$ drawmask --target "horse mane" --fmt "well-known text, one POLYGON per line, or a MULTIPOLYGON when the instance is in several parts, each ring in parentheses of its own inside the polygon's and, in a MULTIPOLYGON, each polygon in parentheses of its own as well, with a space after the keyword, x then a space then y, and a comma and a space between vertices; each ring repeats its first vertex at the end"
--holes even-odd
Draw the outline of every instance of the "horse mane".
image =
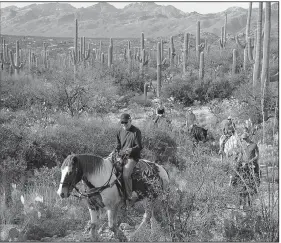
POLYGON ((103 158, 97 155, 87 154, 77 154, 75 155, 74 154, 72 159, 75 157, 77 158, 79 165, 82 169, 83 173, 88 174, 92 173, 95 174, 99 173, 104 167, 105 163, 103 158))

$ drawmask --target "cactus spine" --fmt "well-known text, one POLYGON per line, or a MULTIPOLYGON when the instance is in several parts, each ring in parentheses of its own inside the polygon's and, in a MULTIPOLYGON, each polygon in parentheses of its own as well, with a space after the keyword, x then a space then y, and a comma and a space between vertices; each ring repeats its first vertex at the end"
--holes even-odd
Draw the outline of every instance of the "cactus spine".
POLYGON ((199 72, 199 80, 203 80, 204 76, 204 52, 202 52, 200 53, 200 57, 199 72))
POLYGON ((183 56, 183 73, 187 72, 186 71, 187 60, 188 56, 189 44, 189 33, 185 33, 184 37, 184 41, 183 56))
POLYGON ((233 58, 232 71, 232 75, 235 75, 236 74, 237 66, 237 50, 235 49, 233 49, 233 58))
POLYGON ((161 87, 161 45, 159 41, 157 44, 157 97, 160 97, 161 87))
POLYGON ((14 60, 13 53, 14 52, 10 51, 10 59, 12 67, 15 69, 15 74, 17 75, 19 74, 19 70, 23 67, 23 63, 20 63, 19 52, 19 41, 16 41, 16 51, 15 62, 14 60))
POLYGON ((260 71, 261 63, 260 65, 261 59, 261 47, 262 29, 262 13, 263 3, 261 2, 260 1, 259 6, 258 14, 257 27, 256 43, 255 48, 255 60, 253 74, 253 85, 254 87, 257 86, 260 75, 260 71))

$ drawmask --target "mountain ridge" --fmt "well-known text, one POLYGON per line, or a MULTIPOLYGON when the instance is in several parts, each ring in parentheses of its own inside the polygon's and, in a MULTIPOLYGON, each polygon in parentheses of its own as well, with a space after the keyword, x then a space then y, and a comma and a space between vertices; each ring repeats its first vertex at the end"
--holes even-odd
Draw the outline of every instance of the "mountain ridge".
MULTIPOLYGON (((227 32, 233 35, 241 31, 245 28, 248 10, 238 7, 231 7, 222 12, 214 13, 202 14, 195 12, 186 13, 178 9, 171 5, 166 6, 158 5, 154 2, 135 2, 128 5, 121 9, 115 7, 107 2, 102 2, 86 7, 76 8, 69 3, 59 2, 48 3, 38 4, 34 3, 24 7, 20 8, 12 6, 1 8, 1 34, 12 35, 23 35, 51 37, 72 37, 74 33, 74 21, 76 17, 79 22, 79 34, 88 37, 105 38, 110 37, 115 38, 140 37, 140 32, 144 32, 146 37, 158 37, 176 35, 180 33, 187 32, 195 34, 197 21, 201 21, 201 31, 220 35, 221 28, 224 24, 226 12, 228 16, 227 32)), ((277 13, 273 14, 273 21, 278 21, 278 3, 277 2, 271 10, 277 13)), ((257 8, 253 8, 252 13, 252 23, 257 19, 257 8)))

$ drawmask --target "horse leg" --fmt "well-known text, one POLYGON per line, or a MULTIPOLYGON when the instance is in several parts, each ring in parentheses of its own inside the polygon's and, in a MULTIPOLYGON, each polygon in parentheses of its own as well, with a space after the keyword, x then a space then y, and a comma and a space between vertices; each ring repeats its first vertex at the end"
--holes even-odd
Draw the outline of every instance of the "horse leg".
POLYGON ((139 241, 140 236, 137 234, 142 231, 141 230, 148 222, 151 218, 152 214, 152 205, 151 201, 146 201, 145 204, 145 212, 143 216, 143 218, 140 224, 136 230, 135 231, 130 238, 130 241, 139 241))
POLYGON ((98 211, 94 210, 89 208, 90 216, 90 227, 89 225, 90 230, 90 234, 93 240, 95 241, 99 241, 98 238, 97 228, 98 218, 98 211))
POLYGON ((117 217, 120 205, 121 204, 119 204, 114 207, 115 208, 109 209, 107 210, 108 218, 108 224, 109 228, 119 240, 123 242, 123 241, 127 241, 127 239, 123 232, 118 228, 119 224, 117 221, 117 217))

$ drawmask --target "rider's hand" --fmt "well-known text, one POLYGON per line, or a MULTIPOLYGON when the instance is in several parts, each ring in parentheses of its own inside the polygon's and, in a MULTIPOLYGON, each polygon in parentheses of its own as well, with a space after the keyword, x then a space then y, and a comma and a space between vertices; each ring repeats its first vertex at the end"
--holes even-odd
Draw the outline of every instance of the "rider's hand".
POLYGON ((132 151, 132 148, 127 148, 125 152, 125 154, 130 155, 132 151))

